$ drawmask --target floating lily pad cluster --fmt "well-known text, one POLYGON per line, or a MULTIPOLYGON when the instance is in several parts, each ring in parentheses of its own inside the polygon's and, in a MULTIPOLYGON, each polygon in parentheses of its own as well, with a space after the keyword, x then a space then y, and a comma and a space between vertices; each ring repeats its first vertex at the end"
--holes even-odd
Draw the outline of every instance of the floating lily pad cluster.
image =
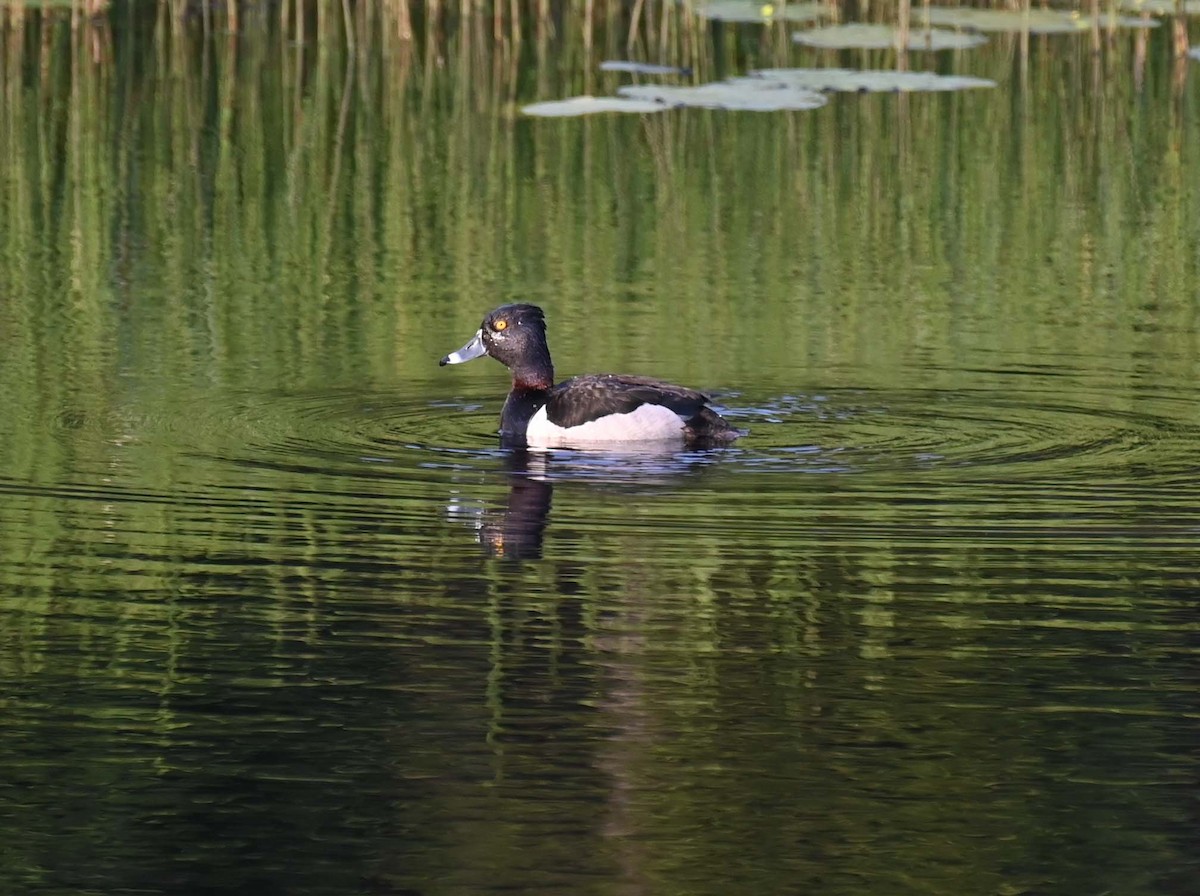
MULTIPOLYGON (((1176 0, 1123 0, 1118 6, 1124 11, 1147 13, 1153 15, 1167 16, 1176 14, 1176 0)), ((1186 15, 1200 15, 1200 0, 1184 0, 1181 12, 1186 15)))
MULTIPOLYGON (((612 112, 643 114, 685 107, 739 111, 811 110, 825 105, 829 92, 929 92, 995 87, 994 80, 923 72, 823 69, 769 69, 702 85, 639 84, 622 86, 615 97, 582 96, 524 106, 522 112, 529 116, 560 117, 612 112)), ((859 23, 810 28, 793 34, 795 43, 822 49, 902 49, 908 51, 966 50, 988 42, 988 32, 1019 32, 1035 34, 1077 33, 1095 28, 1150 28, 1160 24, 1148 16, 1176 13, 1175 0, 1121 0, 1118 9, 1142 14, 1137 18, 1110 11, 1096 16, 1052 9, 998 10, 963 7, 925 7, 913 10, 914 27, 903 32, 890 25, 859 23)), ((777 21, 812 23, 827 15, 829 5, 819 2, 754 2, 750 0, 711 0, 696 7, 697 15, 715 21, 766 23, 777 21)), ((615 60, 603 63, 601 69, 647 75, 690 75, 687 69, 615 60)), ((1185 0, 1183 11, 1200 14, 1200 0, 1185 0)), ((1192 49, 1189 55, 1199 58, 1200 49, 1192 49)))
POLYGON ((828 5, 821 2, 785 2, 781 0, 774 2, 748 2, 748 0, 715 0, 698 5, 694 10, 697 15, 706 19, 722 21, 748 23, 765 23, 775 21, 786 21, 800 23, 809 23, 826 17, 831 13, 828 5))
MULTIPOLYGON (((901 39, 900 31, 892 26, 881 24, 845 24, 798 32, 792 36, 796 43, 821 49, 890 49, 898 46, 901 39)), ((904 49, 912 51, 924 50, 931 51, 972 48, 988 42, 986 36, 933 28, 914 28, 907 33, 904 49)))
POLYGON ((766 69, 753 72, 749 75, 696 86, 657 85, 643 84, 622 86, 615 97, 583 96, 525 106, 522 111, 527 115, 542 117, 565 117, 607 112, 648 113, 683 107, 740 111, 801 111, 819 108, 827 103, 827 94, 831 92, 881 92, 946 91, 994 87, 995 81, 976 77, 943 75, 930 72, 870 71, 839 69, 766 69))
POLYGON ((970 29, 982 32, 1028 32, 1032 34, 1066 34, 1089 30, 1095 26, 1106 28, 1123 27, 1128 28, 1157 27, 1157 20, 1122 16, 1107 12, 1094 16, 1072 11, 1045 9, 1005 10, 943 7, 914 10, 914 19, 920 24, 970 29))
POLYGON ((1014 11, 957 7, 934 7, 913 10, 914 27, 903 33, 897 27, 881 24, 845 24, 801 31, 793 34, 793 41, 803 45, 826 49, 887 49, 900 46, 902 40, 907 51, 934 51, 971 48, 988 42, 984 32, 1026 32, 1034 34, 1066 34, 1086 31, 1096 26, 1104 28, 1149 28, 1158 26, 1158 20, 1105 13, 1095 16, 1060 10, 1032 9, 1014 11))
POLYGON ((819 108, 828 102, 824 94, 793 83, 777 80, 745 78, 731 78, 725 81, 692 86, 652 85, 629 85, 619 88, 618 93, 626 99, 658 102, 667 107, 683 107, 751 111, 801 111, 819 108))
POLYGON ((814 109, 826 104, 827 100, 823 94, 788 82, 757 79, 736 78, 725 81, 692 86, 658 85, 627 85, 619 88, 617 97, 577 97, 567 100, 537 103, 523 107, 524 114, 543 117, 561 117, 606 112, 646 113, 684 107, 738 111, 800 111, 814 109))
POLYGON ((995 87, 997 82, 988 79, 969 76, 941 75, 930 72, 915 72, 884 70, 873 70, 780 68, 759 70, 751 73, 749 79, 764 79, 823 92, 935 92, 995 87))
POLYGON ((561 100, 540 102, 524 106, 521 111, 526 115, 537 117, 576 117, 585 115, 616 112, 642 114, 666 111, 669 107, 661 103, 649 100, 635 100, 622 97, 598 97, 587 95, 582 95, 561 100))
POLYGON ((601 63, 599 67, 602 71, 617 72, 651 75, 679 75, 686 76, 691 74, 691 69, 682 67, 623 60, 609 60, 601 63))

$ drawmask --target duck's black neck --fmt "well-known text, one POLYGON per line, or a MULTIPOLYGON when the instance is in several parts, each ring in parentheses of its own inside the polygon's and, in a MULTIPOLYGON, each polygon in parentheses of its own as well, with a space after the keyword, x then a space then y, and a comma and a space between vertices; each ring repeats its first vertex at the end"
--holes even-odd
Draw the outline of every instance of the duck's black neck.
POLYGON ((513 447, 523 447, 526 443, 526 431, 530 420, 535 413, 544 406, 554 382, 554 371, 548 350, 543 343, 521 359, 521 363, 511 366, 512 386, 501 415, 501 436, 503 444, 513 447))
POLYGON ((535 389, 521 388, 514 383, 514 387, 507 397, 501 416, 501 424, 500 431, 502 444, 508 447, 524 447, 526 443, 526 433, 530 419, 547 401, 548 389, 535 389))
POLYGON ((544 391, 548 390, 554 385, 554 370, 548 350, 544 345, 539 347, 518 365, 511 367, 512 383, 513 390, 544 391))

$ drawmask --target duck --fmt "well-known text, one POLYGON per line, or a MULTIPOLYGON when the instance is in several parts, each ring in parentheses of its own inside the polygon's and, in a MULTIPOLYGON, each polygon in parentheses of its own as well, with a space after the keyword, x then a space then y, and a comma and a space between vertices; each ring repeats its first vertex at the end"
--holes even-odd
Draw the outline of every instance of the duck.
POLYGON ((547 448, 588 448, 629 443, 678 441, 689 447, 711 447, 726 444, 744 434, 713 409, 708 394, 651 378, 616 374, 582 375, 554 384, 554 369, 546 337, 545 313, 533 303, 504 304, 486 315, 474 336, 463 347, 441 358, 440 366, 460 364, 489 354, 510 370, 512 383, 499 420, 502 443, 514 447, 547 448))

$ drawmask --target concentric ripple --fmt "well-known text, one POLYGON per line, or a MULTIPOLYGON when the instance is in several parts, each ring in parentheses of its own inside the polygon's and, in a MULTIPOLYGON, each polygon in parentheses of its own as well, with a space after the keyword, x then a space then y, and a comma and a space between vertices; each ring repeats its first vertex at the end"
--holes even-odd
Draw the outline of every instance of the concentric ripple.
POLYGON ((732 408, 728 416, 752 430, 755 437, 741 442, 741 463, 754 467, 819 472, 864 473, 902 469, 975 471, 1022 466, 1043 474, 1070 475, 1119 464, 1158 463, 1179 439, 1195 436, 1197 427, 1148 413, 1115 408, 1078 406, 1046 401, 1044 395, 1023 397, 992 391, 851 391, 810 396, 785 396, 748 409, 732 408))
MULTIPOLYGON (((493 416, 481 404, 405 398, 387 392, 332 391, 328 392, 247 396, 225 412, 221 425, 230 438, 208 456, 243 466, 356 475, 363 475, 366 467, 381 465, 424 466, 457 465, 460 461, 497 455, 493 416)), ((214 412, 210 410, 208 424, 212 426, 214 412)))
MULTIPOLYGON (((290 531, 292 513, 348 523, 348 531, 406 531, 419 540, 433 536, 430 524, 451 507, 508 507, 506 518, 525 500, 520 481, 564 485, 554 519, 571 522, 576 533, 626 530, 640 537, 691 539, 698 533, 752 532, 762 520, 835 503, 843 517, 821 519, 821 539, 837 531, 853 537, 867 525, 905 528, 910 520, 928 521, 921 509, 896 518, 896 506, 936 499, 940 531, 972 532, 980 525, 1021 529, 1056 524, 1068 514, 1110 528, 1151 495, 1160 511, 1191 519, 1177 484, 1192 480, 1197 426, 1161 411, 1178 409, 1173 395, 1129 410, 1098 394, 1093 404, 1060 400, 1048 390, 981 390, 843 389, 825 392, 722 396, 723 410, 750 434, 729 448, 710 450, 508 452, 499 447, 495 430, 501 401, 493 393, 448 397, 386 391, 325 390, 293 393, 224 393, 177 412, 156 411, 99 421, 64 417, 58 437, 83 444, 70 482, 0 481, 0 490, 35 508, 42 502, 85 502, 98 539, 106 539, 115 527, 159 526, 158 517, 130 515, 133 508, 172 510, 174 523, 199 532, 218 523, 234 536, 272 539, 290 531)), ((549 512, 549 492, 538 513, 549 512)))
MULTIPOLYGON (((730 448, 707 452, 550 452, 538 461, 540 476, 620 482, 655 479, 710 466, 733 472, 876 475, 890 477, 910 470, 951 479, 991 476, 1064 480, 1106 476, 1113 469, 1140 470, 1142 479, 1192 476, 1191 449, 1200 431, 1195 423, 1172 412, 1191 407, 1170 396, 1124 408, 1105 394, 1063 400, 1044 383, 1023 392, 993 388, 945 390, 850 389, 770 395, 732 394, 721 397, 727 418, 750 433, 730 448)), ((427 486, 466 473, 506 468, 508 453, 499 448, 496 431, 501 399, 481 385, 479 395, 433 397, 382 390, 328 390, 293 393, 228 393, 204 398, 181 410, 147 410, 100 421, 65 413, 51 424, 63 437, 98 446, 80 454, 92 467, 86 480, 121 482, 122 466, 145 467, 147 458, 180 455, 203 467, 212 464, 246 471, 255 487, 304 488, 305 476, 321 476, 320 489, 331 489, 330 478, 342 480, 335 490, 353 493, 357 484, 372 480, 419 481, 427 486), (274 485, 262 476, 287 474, 274 485)), ((197 487, 212 478, 197 467, 197 487)))
MULTIPOLYGON (((1048 400, 1045 392, 1022 395, 979 388, 975 390, 850 390, 762 397, 735 395, 724 397, 724 411, 731 421, 750 432, 732 448, 706 457, 731 466, 784 472, 865 474, 901 470, 984 472, 998 468, 1033 471, 1041 475, 1072 476, 1118 465, 1144 465, 1163 472, 1179 467, 1181 443, 1197 436, 1196 425, 1140 410, 1048 400)), ((500 402, 495 396, 440 399, 344 390, 313 393, 246 395, 197 416, 171 421, 173 427, 187 427, 196 453, 239 466, 371 477, 371 467, 434 470, 493 466, 502 455, 495 433, 500 402)), ((558 468, 593 473, 620 469, 619 454, 609 455, 611 463, 588 461, 584 452, 553 452, 558 468)))

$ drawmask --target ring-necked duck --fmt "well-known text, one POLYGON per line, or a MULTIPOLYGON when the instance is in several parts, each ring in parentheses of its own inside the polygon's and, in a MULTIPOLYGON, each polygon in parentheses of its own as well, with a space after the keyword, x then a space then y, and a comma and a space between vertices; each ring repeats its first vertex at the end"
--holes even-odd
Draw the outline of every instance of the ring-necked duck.
POLYGON ((508 304, 488 313, 474 337, 463 347, 440 360, 441 366, 466 362, 487 353, 510 369, 513 384, 501 414, 501 436, 507 443, 537 447, 582 447, 603 443, 676 439, 693 446, 727 443, 742 434, 709 406, 709 397, 700 392, 648 378, 608 374, 579 376, 555 385, 553 367, 546 340, 543 309, 529 304, 508 304))

